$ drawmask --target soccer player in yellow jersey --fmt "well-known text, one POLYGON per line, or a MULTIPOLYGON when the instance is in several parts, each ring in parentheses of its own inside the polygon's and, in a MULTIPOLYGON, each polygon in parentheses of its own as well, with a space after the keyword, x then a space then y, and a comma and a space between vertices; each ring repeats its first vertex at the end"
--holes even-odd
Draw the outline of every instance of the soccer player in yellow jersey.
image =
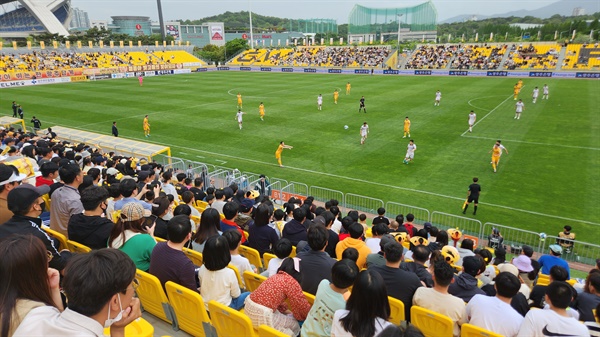
POLYGON ((334 102, 334 104, 337 104, 338 103, 339 93, 337 89, 336 89, 333 94, 334 102))
POLYGON ((492 155, 491 161, 494 172, 495 174, 497 171, 497 167, 499 163, 500 157, 502 153, 502 149, 501 149, 499 144, 497 143, 496 143, 490 152, 492 155))
POLYGON ((410 137, 410 129, 411 123, 408 116, 406 116, 404 122, 404 134, 403 138, 410 137))
POLYGON ((519 91, 520 91, 523 86, 523 82, 520 78, 518 82, 517 83, 517 84, 519 91))
POLYGON ((280 167, 283 167, 281 160, 281 156, 283 149, 292 149, 293 147, 294 146, 285 145, 283 141, 281 141, 275 153, 275 156, 277 160, 280 167))
POLYGON ((145 137, 149 137, 150 135, 150 125, 148 119, 148 115, 145 115, 144 119, 143 120, 143 128, 145 137))
POLYGON ((518 82, 513 88, 514 101, 515 100, 519 99, 518 98, 518 96, 520 89, 518 86, 518 82))
POLYGON ((349 95, 351 90, 351 86, 350 82, 347 82, 346 87, 346 95, 349 95))
POLYGON ((261 121, 264 121, 265 110, 263 102, 261 102, 259 106, 259 112, 261 121))
POLYGON ((238 109, 242 109, 242 96, 239 92, 237 95, 237 103, 238 109))

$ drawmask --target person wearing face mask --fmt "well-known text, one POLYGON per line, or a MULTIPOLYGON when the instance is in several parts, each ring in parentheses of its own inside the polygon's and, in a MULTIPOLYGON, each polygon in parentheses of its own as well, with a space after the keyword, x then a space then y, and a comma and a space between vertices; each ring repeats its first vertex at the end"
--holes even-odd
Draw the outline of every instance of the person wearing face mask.
POLYGON ((82 244, 92 249, 97 249, 106 248, 109 236, 114 226, 113 222, 104 216, 105 211, 107 207, 108 191, 103 187, 95 186, 91 186, 81 191, 81 201, 84 209, 83 213, 75 214, 69 219, 68 228, 69 239, 82 244))
POLYGON ((7 197, 7 203, 9 210, 13 212, 13 216, 6 222, 0 226, 0 240, 1 240, 13 234, 31 234, 41 239, 45 246, 48 252, 52 254, 52 258, 49 263, 49 267, 62 271, 71 255, 68 250, 58 251, 58 246, 54 242, 41 228, 42 222, 40 216, 44 210, 44 202, 42 195, 47 194, 51 188, 46 185, 37 187, 27 184, 23 184, 16 187, 10 191, 7 197))
POLYGON ((62 284, 65 294, 68 299, 68 307, 61 313, 57 308, 50 306, 44 306, 36 308, 30 311, 15 331, 14 336, 57 336, 68 337, 103 336, 103 329, 110 327, 110 335, 114 337, 124 336, 124 330, 127 325, 141 316, 141 312, 139 299, 134 298, 135 290, 139 284, 135 278, 136 269, 132 260, 124 253, 116 249, 108 248, 74 256, 67 266, 62 284))

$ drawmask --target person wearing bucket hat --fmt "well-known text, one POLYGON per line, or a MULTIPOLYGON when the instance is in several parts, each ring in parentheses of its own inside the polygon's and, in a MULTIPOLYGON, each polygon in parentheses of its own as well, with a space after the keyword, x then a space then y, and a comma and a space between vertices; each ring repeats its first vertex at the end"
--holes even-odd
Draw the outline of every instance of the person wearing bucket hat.
POLYGON ((28 184, 24 184, 14 188, 8 194, 7 201, 9 209, 15 214, 11 218, 0 226, 0 240, 14 234, 29 234, 39 238, 44 244, 49 255, 52 254, 52 258, 49 262, 49 267, 56 269, 60 271, 65 267, 71 255, 69 251, 58 251, 58 245, 41 229, 42 221, 39 217, 44 210, 44 201, 41 197, 49 192, 50 187, 46 185, 37 187, 28 184))
POLYGON ((156 242, 153 236, 156 223, 147 223, 146 218, 150 216, 151 212, 147 210, 139 203, 134 202, 130 202, 123 205, 119 218, 110 235, 108 242, 108 247, 118 249, 124 252, 134 261, 136 268, 144 271, 148 271, 150 266, 150 258, 156 242))
POLYGON ((26 178, 26 174, 21 174, 15 166, 11 165, 0 164, 0 224, 5 222, 9 220, 13 215, 13 214, 8 207, 7 202, 7 197, 10 191, 21 184, 21 181, 26 178))
POLYGON ((553 244, 549 246, 549 254, 544 255, 540 257, 538 261, 540 265, 541 269, 541 273, 549 276, 550 270, 553 266, 558 265, 566 269, 568 273, 570 279, 570 271, 569 264, 563 259, 561 257, 563 251, 561 246, 557 244, 553 244))

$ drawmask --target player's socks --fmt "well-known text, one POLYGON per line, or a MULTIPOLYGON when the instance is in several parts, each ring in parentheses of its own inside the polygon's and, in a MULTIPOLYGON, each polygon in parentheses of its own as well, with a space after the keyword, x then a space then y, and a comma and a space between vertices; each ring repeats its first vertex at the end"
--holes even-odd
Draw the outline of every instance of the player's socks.
POLYGON ((492 163, 492 166, 495 173, 496 171, 496 164, 492 163))
POLYGON ((473 215, 476 215, 477 210, 477 206, 474 206, 474 210, 473 215))
POLYGON ((466 211, 469 206, 469 204, 466 204, 463 209, 463 212, 461 213, 466 214, 466 211))

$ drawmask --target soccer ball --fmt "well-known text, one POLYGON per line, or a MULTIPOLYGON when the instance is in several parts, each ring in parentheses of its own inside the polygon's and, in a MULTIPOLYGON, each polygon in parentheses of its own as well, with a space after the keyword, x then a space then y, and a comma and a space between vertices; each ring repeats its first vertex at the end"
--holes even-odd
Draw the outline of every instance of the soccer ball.
POLYGON ((349 128, 348 125, 344 125, 344 129, 348 130, 347 129, 349 128))
POLYGON ((547 236, 547 234, 545 233, 540 233, 539 236, 541 240, 545 240, 547 236))

